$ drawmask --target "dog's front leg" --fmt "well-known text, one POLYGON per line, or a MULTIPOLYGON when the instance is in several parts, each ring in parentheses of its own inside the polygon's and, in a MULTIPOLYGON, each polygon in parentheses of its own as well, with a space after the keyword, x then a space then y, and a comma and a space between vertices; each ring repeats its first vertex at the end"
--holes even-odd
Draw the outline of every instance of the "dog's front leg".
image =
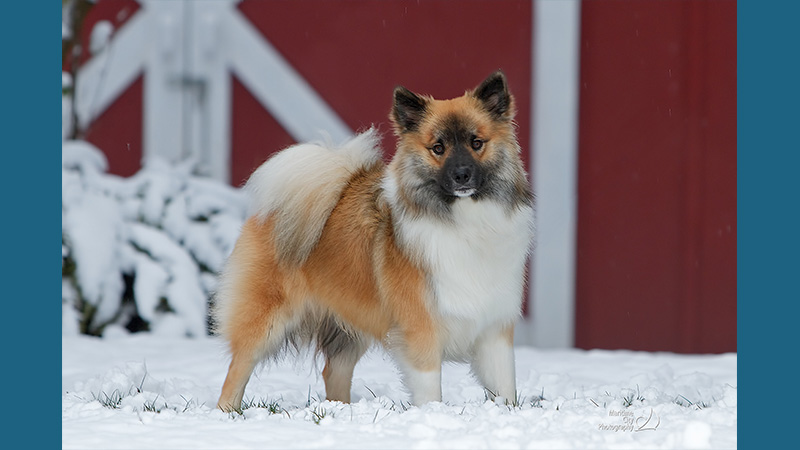
POLYGON ((486 389, 490 398, 503 397, 508 404, 516 401, 515 365, 513 345, 513 323, 512 325, 492 327, 482 334, 474 344, 471 366, 473 372, 486 389))
POLYGON ((406 368, 404 372, 404 379, 411 392, 413 405, 419 406, 429 402, 441 402, 442 398, 441 381, 441 366, 430 370, 422 370, 412 367, 406 368))
POLYGON ((404 355, 402 355, 402 370, 405 383, 411 393, 412 403, 417 406, 433 401, 441 402, 442 398, 441 379, 441 371, 442 363, 441 352, 438 345, 436 345, 437 339, 429 337, 420 339, 420 336, 414 336, 415 333, 407 337, 404 355))
POLYGON ((435 337, 425 336, 420 336, 418 332, 404 334, 402 338, 402 345, 393 349, 394 355, 399 364, 405 386, 410 391, 412 404, 417 406, 434 401, 438 402, 442 401, 441 378, 441 368, 442 364, 441 353, 435 337))
POLYGON ((442 348, 438 327, 430 310, 431 298, 428 281, 423 272, 397 247, 392 229, 387 226, 379 243, 380 249, 376 262, 381 300, 389 311, 394 322, 386 337, 384 343, 397 362, 402 373, 404 383, 411 393, 411 400, 414 405, 421 405, 428 402, 442 400, 441 380, 442 348))

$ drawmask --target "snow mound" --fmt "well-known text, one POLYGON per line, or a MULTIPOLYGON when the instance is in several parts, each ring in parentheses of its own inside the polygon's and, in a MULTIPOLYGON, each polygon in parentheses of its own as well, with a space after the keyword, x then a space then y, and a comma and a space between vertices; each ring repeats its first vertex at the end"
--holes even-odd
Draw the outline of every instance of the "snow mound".
POLYGON ((115 325, 135 330, 148 330, 173 335, 201 336, 208 332, 207 312, 218 273, 232 249, 246 216, 247 202, 244 192, 224 184, 193 175, 190 164, 175 166, 157 158, 148 161, 140 172, 127 179, 108 174, 108 162, 100 150, 84 141, 63 141, 62 146, 62 307, 65 322, 78 320, 77 326, 66 324, 61 332, 101 335, 106 327, 115 325))

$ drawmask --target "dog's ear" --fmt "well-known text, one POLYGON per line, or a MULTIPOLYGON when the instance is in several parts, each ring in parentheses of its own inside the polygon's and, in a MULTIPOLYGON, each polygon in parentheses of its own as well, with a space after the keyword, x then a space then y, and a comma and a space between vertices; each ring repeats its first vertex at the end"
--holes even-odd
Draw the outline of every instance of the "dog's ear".
POLYGON ((509 120, 513 118, 516 112, 513 97, 509 91, 504 73, 499 70, 492 74, 477 87, 473 92, 473 96, 479 100, 486 111, 490 113, 496 120, 509 120))
POLYGON ((391 121, 394 124, 395 132, 399 135, 405 132, 415 131, 425 115, 427 106, 427 100, 402 86, 395 87, 393 97, 394 97, 392 110, 390 116, 391 121))

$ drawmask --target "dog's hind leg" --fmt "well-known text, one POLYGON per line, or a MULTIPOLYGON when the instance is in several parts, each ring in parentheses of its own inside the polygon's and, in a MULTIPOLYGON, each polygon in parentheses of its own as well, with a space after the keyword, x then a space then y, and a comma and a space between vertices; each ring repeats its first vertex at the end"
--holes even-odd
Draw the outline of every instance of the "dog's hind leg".
POLYGON ((270 230, 265 230, 262 225, 251 220, 245 224, 240 238, 227 264, 221 280, 215 312, 218 332, 228 341, 232 358, 217 406, 224 411, 240 411, 246 385, 254 368, 260 361, 276 354, 285 345, 287 333, 291 332, 297 320, 299 308, 287 299, 284 287, 286 273, 278 267, 270 250, 270 230))
POLYGON ((350 334, 337 325, 333 319, 328 318, 323 323, 318 333, 317 340, 317 347, 325 357, 326 362, 322 373, 325 384, 327 400, 349 403, 351 398, 352 377, 355 365, 367 349, 367 345, 361 336, 350 334))
POLYGON ((248 355, 234 353, 222 390, 217 406, 221 410, 226 412, 241 411, 242 402, 246 385, 253 370, 258 361, 248 355))
POLYGON ((217 406, 224 411, 241 411, 241 407, 246 385, 255 367, 260 361, 270 358, 280 351, 285 344, 288 335, 292 330, 293 319, 287 315, 287 311, 271 311, 270 306, 281 303, 274 299, 262 300, 261 304, 253 306, 252 301, 248 306, 249 312, 241 311, 242 317, 248 318, 238 323, 241 328, 234 330, 230 340, 230 347, 232 358, 217 406))

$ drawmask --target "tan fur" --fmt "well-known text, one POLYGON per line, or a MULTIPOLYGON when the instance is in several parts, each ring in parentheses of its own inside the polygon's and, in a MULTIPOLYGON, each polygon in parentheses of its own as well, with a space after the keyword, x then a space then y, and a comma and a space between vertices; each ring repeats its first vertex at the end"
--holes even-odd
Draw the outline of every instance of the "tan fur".
POLYGON ((286 283, 273 283, 274 279, 287 279, 286 275, 276 262, 274 250, 273 237, 274 222, 270 220, 262 223, 252 217, 245 224, 230 259, 231 263, 229 268, 235 269, 225 287, 231 291, 224 293, 234 300, 224 321, 218 325, 218 332, 228 338, 232 357, 228 374, 225 381, 218 406, 224 410, 239 410, 245 386, 253 369, 263 354, 279 344, 276 340, 269 338, 274 329, 281 326, 281 319, 287 316, 290 308, 284 290, 286 283))
POLYGON ((248 181, 245 188, 253 197, 255 208, 254 215, 262 221, 271 216, 275 222, 275 247, 279 263, 289 267, 297 267, 303 264, 320 237, 325 223, 351 176, 353 168, 380 166, 379 136, 376 130, 371 129, 340 147, 331 149, 321 144, 308 143, 295 146, 273 155, 268 164, 264 164, 255 171, 248 181))
POLYGON ((436 325, 429 309, 428 292, 424 275, 397 246, 391 227, 388 225, 384 228, 378 257, 377 265, 381 277, 379 281, 380 291, 384 306, 396 324, 396 332, 403 336, 403 346, 400 350, 415 368, 425 371, 431 370, 441 365, 441 354, 436 325))
POLYGON ((351 389, 353 372, 356 364, 361 354, 356 355, 336 358, 326 360, 325 366, 322 373, 326 389, 326 399, 332 401, 338 401, 349 404, 351 396, 351 389))
POLYGON ((513 346, 514 338, 514 324, 509 324, 503 331, 503 335, 506 341, 509 345, 513 346))
MULTIPOLYGON (((500 141, 507 145, 516 146, 514 122, 499 122, 491 120, 486 112, 481 109, 478 101, 467 92, 464 96, 447 100, 434 100, 428 96, 430 113, 422 122, 417 133, 398 133, 401 142, 399 148, 423 153, 429 164, 438 167, 447 158, 447 153, 437 156, 425 150, 431 147, 436 140, 434 132, 441 126, 441 119, 455 114, 472 122, 477 130, 477 137, 483 139, 487 144, 485 149, 475 155, 478 160, 492 159, 498 148, 491 142, 495 140, 500 141)), ((512 103, 510 115, 514 115, 515 108, 512 96, 512 103)))
MULTIPOLYGON (((393 328, 402 334, 413 364, 421 370, 426 370, 441 362, 436 344, 434 325, 427 308, 424 276, 403 255, 393 242, 388 209, 374 210, 368 206, 375 201, 383 168, 376 167, 370 171, 360 172, 352 177, 328 219, 319 241, 303 266, 295 269, 277 264, 274 221, 269 219, 262 223, 255 217, 246 222, 228 265, 243 268, 234 275, 236 289, 229 294, 236 298, 233 313, 218 331, 230 340, 232 360, 218 405, 224 411, 238 410, 247 379, 264 352, 270 351, 279 342, 269 342, 270 328, 282 323, 290 323, 301 315, 307 299, 314 299, 316 306, 330 312, 349 325, 379 341, 383 340, 393 328), (377 258, 379 270, 373 270, 377 258)), ((332 374, 332 363, 328 360, 323 374, 329 399, 349 401, 349 376, 345 373, 337 377, 332 374)))
MULTIPOLYGON (((399 213, 387 201, 387 173, 401 178, 412 153, 434 169, 441 166, 444 159, 429 152, 440 119, 455 114, 475 127, 485 146, 474 158, 489 161, 511 153, 511 165, 503 169, 525 190, 525 178, 514 133, 512 99, 508 120, 494 120, 469 91, 461 98, 439 101, 428 98, 430 109, 416 132, 400 134, 398 150, 388 169, 371 149, 377 139, 371 131, 356 138, 349 148, 329 151, 323 147, 297 146, 259 168, 248 183, 257 196, 256 211, 246 223, 223 272, 214 313, 217 333, 229 342, 232 359, 217 406, 224 411, 240 411, 246 384, 256 363, 278 353, 291 334, 304 329, 310 337, 316 327, 324 324, 345 350, 327 352, 323 375, 328 399, 349 402, 353 368, 370 342, 379 342, 401 357, 403 364, 423 374, 440 370, 448 337, 444 320, 436 308, 429 267, 425 267, 419 251, 398 240, 399 213), (304 180, 324 169, 324 173, 305 184, 304 180)), ((510 319, 504 318, 498 326, 503 340, 513 343, 513 325, 507 325, 510 319)), ((394 194, 402 201, 403 189, 394 194)))

